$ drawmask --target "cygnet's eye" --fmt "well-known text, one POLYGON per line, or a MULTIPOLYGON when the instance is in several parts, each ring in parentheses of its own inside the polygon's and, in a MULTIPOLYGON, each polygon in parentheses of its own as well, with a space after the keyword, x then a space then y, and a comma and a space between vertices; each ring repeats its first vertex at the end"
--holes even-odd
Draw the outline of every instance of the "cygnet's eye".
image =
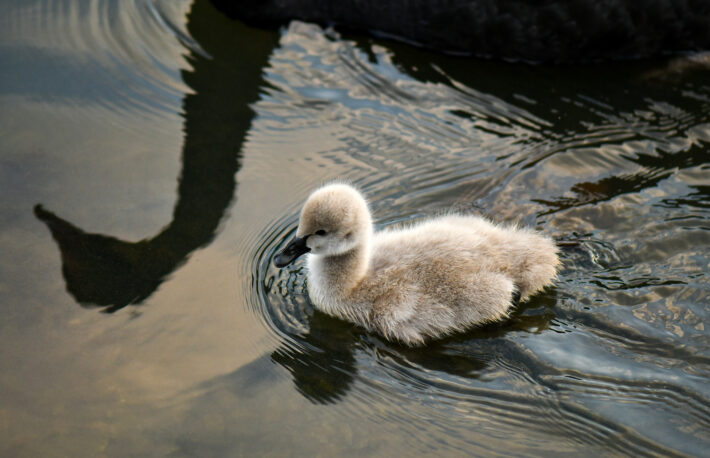
POLYGON ((323 236, 326 235, 326 231, 321 229, 321 230, 316 231, 315 234, 319 236, 323 236))

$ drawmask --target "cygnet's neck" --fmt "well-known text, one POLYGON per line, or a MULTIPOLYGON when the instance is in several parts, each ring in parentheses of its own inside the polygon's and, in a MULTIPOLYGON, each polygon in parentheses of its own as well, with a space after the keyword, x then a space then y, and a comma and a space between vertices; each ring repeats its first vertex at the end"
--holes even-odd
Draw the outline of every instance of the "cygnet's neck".
POLYGON ((362 238, 361 242, 350 250, 344 253, 336 255, 312 255, 313 267, 318 271, 313 273, 319 276, 318 280, 324 283, 320 286, 328 290, 331 295, 347 295, 351 290, 357 286, 367 273, 370 259, 370 249, 371 229, 362 238))

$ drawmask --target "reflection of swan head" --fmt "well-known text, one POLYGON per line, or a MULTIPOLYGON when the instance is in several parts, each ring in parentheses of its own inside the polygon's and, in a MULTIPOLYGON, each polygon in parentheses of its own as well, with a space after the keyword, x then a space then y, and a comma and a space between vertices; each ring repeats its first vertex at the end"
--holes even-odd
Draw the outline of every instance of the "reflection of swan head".
POLYGON ((279 267, 287 266, 303 253, 308 253, 308 290, 314 305, 325 312, 361 325, 367 329, 410 345, 422 343, 428 336, 436 338, 477 325, 506 318, 517 295, 524 299, 551 283, 556 274, 558 264, 557 249, 553 241, 530 230, 495 225, 482 218, 473 216, 450 215, 428 220, 413 226, 373 233, 371 217, 364 197, 352 187, 341 183, 318 188, 307 200, 302 210, 297 235, 273 261, 279 267))

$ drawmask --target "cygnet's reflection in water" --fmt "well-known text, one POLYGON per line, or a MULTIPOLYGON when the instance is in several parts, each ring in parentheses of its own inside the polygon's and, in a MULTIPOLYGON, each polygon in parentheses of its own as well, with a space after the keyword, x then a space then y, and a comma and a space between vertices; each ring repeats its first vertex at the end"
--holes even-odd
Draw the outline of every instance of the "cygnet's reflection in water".
POLYGON ((511 332, 541 332, 548 329, 555 315, 552 309, 555 304, 554 292, 549 290, 517 306, 506 321, 477 328, 442 339, 429 342, 425 347, 413 348, 386 341, 366 332, 360 327, 329 316, 306 304, 306 323, 301 323, 308 331, 302 335, 292 335, 292 341, 285 343, 271 355, 271 359, 288 370, 298 391, 311 402, 319 404, 328 404, 340 401, 349 390, 357 377, 357 367, 355 353, 359 351, 376 352, 379 359, 391 359, 399 367, 414 367, 464 378, 477 378, 486 371, 492 358, 512 360, 508 366, 515 366, 514 362, 528 359, 517 347, 500 338, 511 332))
POLYGON ((263 82, 261 71, 276 44, 277 34, 249 28, 229 19, 219 12, 207 0, 196 0, 187 17, 187 30, 207 55, 191 49, 188 59, 193 70, 182 70, 182 78, 194 92, 186 95, 183 101, 185 134, 177 200, 172 220, 158 235, 136 242, 130 242, 106 235, 88 233, 39 205, 35 207, 35 215, 47 224, 61 252, 63 273, 69 293, 82 305, 88 307, 103 307, 105 312, 114 312, 130 304, 140 304, 153 293, 168 275, 185 262, 193 251, 211 242, 225 213, 233 198, 236 186, 235 176, 240 167, 242 143, 251 124, 253 112, 249 105, 257 100, 259 88, 263 82))
POLYGON ((315 403, 324 404, 333 403, 341 399, 351 386, 356 370, 356 364, 353 347, 357 339, 357 329, 348 323, 314 310, 308 319, 308 333, 298 339, 298 347, 284 345, 272 353, 271 359, 285 368, 291 373, 297 390, 308 399, 315 403))

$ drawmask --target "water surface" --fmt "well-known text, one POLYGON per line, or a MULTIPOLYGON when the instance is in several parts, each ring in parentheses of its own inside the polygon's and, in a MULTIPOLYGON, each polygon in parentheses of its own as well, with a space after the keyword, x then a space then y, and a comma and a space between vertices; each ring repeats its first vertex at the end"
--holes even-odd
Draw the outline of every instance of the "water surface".
POLYGON ((579 67, 527 66, 441 56, 400 44, 347 35, 297 21, 279 32, 250 29, 221 15, 207 1, 6 1, 0 8, 0 214, 0 302, 4 311, 0 328, 0 454, 6 456, 129 455, 467 455, 703 455, 710 444, 710 337, 704 323, 710 313, 710 75, 706 55, 579 67), (352 181, 368 195, 379 228, 455 209, 528 225, 560 239, 581 242, 565 250, 558 284, 519 307, 510 320, 410 350, 314 310, 307 297, 303 261, 279 271, 270 260, 295 231, 300 204, 313 188, 335 178, 352 181))

